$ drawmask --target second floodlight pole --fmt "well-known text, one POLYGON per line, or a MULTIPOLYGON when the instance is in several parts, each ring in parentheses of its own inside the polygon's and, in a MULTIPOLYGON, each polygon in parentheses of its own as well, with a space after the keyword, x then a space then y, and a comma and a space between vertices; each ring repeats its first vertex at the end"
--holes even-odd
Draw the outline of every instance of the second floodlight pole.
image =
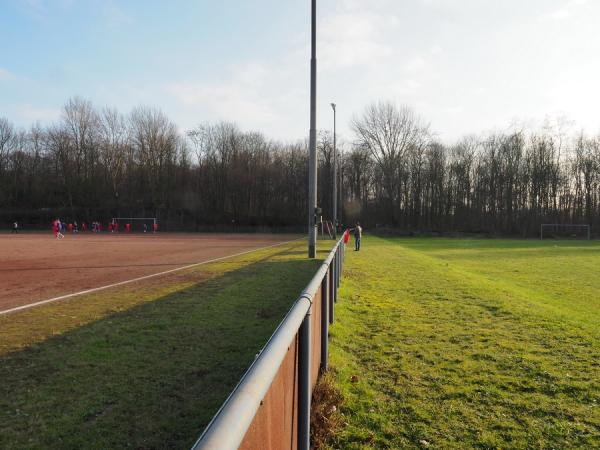
POLYGON ((333 144, 333 181, 332 204, 333 232, 333 236, 334 240, 337 240, 337 181, 337 160, 336 137, 336 103, 331 103, 333 111, 334 119, 333 144))
POLYGON ((309 214, 309 227, 308 258, 316 258, 317 219, 317 169, 316 146, 316 43, 316 0, 312 0, 311 7, 311 43, 310 98, 310 123, 309 146, 309 200, 308 204, 309 214))

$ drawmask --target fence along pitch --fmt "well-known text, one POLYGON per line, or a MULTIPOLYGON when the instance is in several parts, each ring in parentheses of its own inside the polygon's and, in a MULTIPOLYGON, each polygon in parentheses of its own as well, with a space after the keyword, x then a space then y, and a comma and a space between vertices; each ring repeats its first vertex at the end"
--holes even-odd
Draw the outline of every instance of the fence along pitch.
MULTIPOLYGON (((192 448, 193 450, 236 449, 240 447, 248 430, 275 378, 290 346, 296 337, 299 337, 298 398, 298 432, 297 445, 299 450, 308 450, 310 445, 310 406, 311 388, 310 375, 311 345, 310 314, 313 301, 317 292, 327 280, 330 273, 336 275, 332 282, 333 291, 328 293, 331 299, 337 291, 344 247, 342 238, 336 244, 315 275, 303 291, 258 356, 201 435, 192 448)), ((328 299, 321 294, 320 301, 325 303, 328 299)), ((325 332, 321 339, 329 338, 325 332)), ((328 313, 333 319, 333 309, 328 313)), ((319 352, 323 346, 318 346, 319 352)))

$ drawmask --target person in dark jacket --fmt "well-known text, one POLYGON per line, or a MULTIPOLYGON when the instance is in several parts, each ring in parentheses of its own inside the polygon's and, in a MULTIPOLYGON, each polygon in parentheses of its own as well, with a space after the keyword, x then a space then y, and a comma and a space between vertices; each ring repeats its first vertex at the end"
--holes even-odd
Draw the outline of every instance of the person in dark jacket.
POLYGON ((353 229, 355 241, 355 251, 360 251, 362 234, 362 228, 359 223, 358 221, 353 229))

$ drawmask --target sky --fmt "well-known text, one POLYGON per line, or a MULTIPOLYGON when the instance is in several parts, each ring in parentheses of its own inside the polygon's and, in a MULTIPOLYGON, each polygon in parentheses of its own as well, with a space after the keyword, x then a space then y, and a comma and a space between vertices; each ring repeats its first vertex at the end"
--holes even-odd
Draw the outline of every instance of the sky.
MULTIPOLYGON (((161 108, 184 132, 205 121, 234 121, 244 130, 258 130, 270 137, 288 142, 308 137, 309 122, 310 1, 286 0, 219 1, 197 0, 0 0, 0 116, 24 128, 39 120, 44 125, 60 119, 62 105, 73 95, 89 99, 98 107, 110 106, 126 112, 141 104, 161 108)), ((516 123, 536 123, 549 116, 564 116, 576 127, 592 133, 600 132, 600 0, 318 0, 317 58, 318 62, 318 129, 330 130, 334 124, 330 102, 337 103, 337 125, 341 139, 353 140, 350 122, 370 103, 381 100, 411 107, 429 123, 439 140, 450 143, 464 135, 505 129, 516 123)))

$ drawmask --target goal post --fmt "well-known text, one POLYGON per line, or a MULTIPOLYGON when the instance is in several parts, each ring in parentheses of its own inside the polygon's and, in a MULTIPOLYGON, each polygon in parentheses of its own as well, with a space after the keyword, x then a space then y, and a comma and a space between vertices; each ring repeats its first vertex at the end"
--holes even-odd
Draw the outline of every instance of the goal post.
POLYGON ((327 232, 327 234, 331 240, 333 237, 333 225, 331 221, 327 220, 326 220, 322 222, 323 224, 323 229, 324 227, 322 234, 323 238, 325 236, 324 232, 327 232))
POLYGON ((586 224, 540 224, 540 239, 549 238, 577 238, 591 240, 591 226, 586 224))
POLYGON ((154 233, 158 231, 158 221, 156 217, 114 217, 111 219, 111 223, 114 227, 114 225, 118 224, 120 231, 124 231, 150 233, 154 233), (125 228, 127 224, 130 224, 130 229, 128 230, 125 228))

